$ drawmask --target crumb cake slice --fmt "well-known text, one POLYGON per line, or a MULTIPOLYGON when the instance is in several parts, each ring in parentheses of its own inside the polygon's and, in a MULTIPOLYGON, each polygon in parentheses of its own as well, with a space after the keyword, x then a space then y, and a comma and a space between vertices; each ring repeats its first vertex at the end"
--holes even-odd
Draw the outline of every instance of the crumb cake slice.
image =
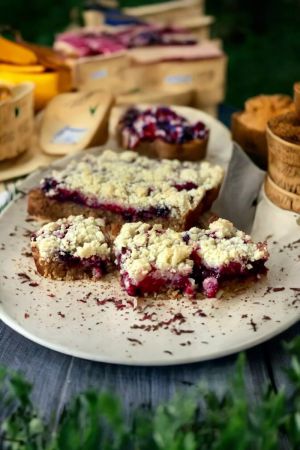
POLYGON ((261 242, 257 243, 253 242, 250 236, 239 230, 229 221, 224 219, 218 219, 210 224, 208 230, 199 229, 194 227, 187 232, 183 234, 183 238, 192 249, 192 256, 194 263, 194 269, 193 276, 201 291, 208 297, 215 297, 222 283, 231 280, 241 280, 251 276, 258 277, 266 271, 265 263, 269 256, 266 242, 261 242))
POLYGON ((164 230, 160 224, 152 226, 141 222, 124 225, 115 241, 114 247, 116 262, 120 270, 121 283, 129 295, 138 296, 162 292, 171 289, 179 290, 185 294, 192 297, 199 291, 209 298, 216 296, 221 285, 228 280, 240 280, 251 275, 258 278, 260 274, 266 272, 265 263, 268 258, 266 243, 254 243, 249 236, 235 228, 231 222, 223 219, 219 219, 210 225, 208 230, 193 228, 186 232, 178 232, 170 229, 164 230))
POLYGON ((104 230, 104 221, 93 217, 85 218, 82 216, 70 216, 45 225, 31 236, 31 242, 32 252, 38 272, 42 275, 53 279, 68 280, 82 279, 86 278, 99 279, 108 271, 111 264, 111 255, 110 244, 104 230))
POLYGON ((78 161, 72 161, 63 171, 53 171, 51 175, 41 180, 41 187, 30 192, 28 203, 28 212, 33 216, 48 220, 53 220, 70 215, 79 215, 99 217, 104 218, 109 230, 116 234, 124 223, 129 222, 143 221, 154 224, 159 222, 165 226, 179 230, 187 229, 196 224, 200 214, 209 209, 212 203, 217 196, 223 177, 223 169, 219 166, 213 165, 208 162, 197 163, 174 160, 155 160, 140 156, 135 151, 126 151, 119 153, 107 150, 98 156, 88 155, 78 161))
POLYGON ((209 135, 209 130, 203 122, 199 121, 195 123, 191 123, 184 116, 177 114, 172 108, 159 106, 140 110, 134 107, 127 109, 120 120, 117 127, 117 139, 122 148, 133 150, 150 157, 196 161, 205 158, 209 135))
POLYGON ((136 296, 160 292, 170 288, 179 290, 187 294, 193 295, 194 291, 194 282, 191 277, 193 269, 193 262, 191 258, 191 252, 189 247, 182 238, 182 234, 171 229, 164 230, 160 224, 152 226, 145 223, 138 222, 124 225, 121 230, 115 241, 115 249, 116 263, 120 269, 121 283, 129 295, 136 296))

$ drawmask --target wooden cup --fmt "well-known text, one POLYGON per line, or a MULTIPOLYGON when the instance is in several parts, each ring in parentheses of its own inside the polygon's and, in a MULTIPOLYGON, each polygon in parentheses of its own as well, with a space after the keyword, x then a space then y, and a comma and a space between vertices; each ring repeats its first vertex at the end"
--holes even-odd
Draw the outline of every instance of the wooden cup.
POLYGON ((279 137, 271 130, 269 121, 267 128, 268 156, 268 173, 277 186, 281 187, 284 190, 297 195, 300 195, 300 145, 289 142, 279 137))
POLYGON ((300 120, 300 82, 298 82, 294 84, 294 101, 295 105, 296 113, 300 120))
POLYGON ((274 182, 269 175, 266 175, 264 184, 265 192, 268 198, 275 204, 280 208, 285 209, 296 212, 296 213, 300 213, 300 195, 295 194, 285 190, 280 187, 276 184, 274 182))
POLYGON ((240 116, 244 113, 242 112, 234 112, 231 117, 231 126, 232 136, 233 140, 237 142, 256 164, 260 166, 261 168, 266 169, 267 165, 267 152, 268 154, 266 134, 265 130, 250 128, 244 122, 240 120, 240 116))

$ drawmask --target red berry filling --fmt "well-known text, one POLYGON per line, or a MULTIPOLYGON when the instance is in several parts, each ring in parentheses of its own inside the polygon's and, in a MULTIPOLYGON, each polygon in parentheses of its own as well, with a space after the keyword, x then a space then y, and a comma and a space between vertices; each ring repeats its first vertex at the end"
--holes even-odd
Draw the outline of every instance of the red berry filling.
POLYGON ((159 292, 163 292, 169 289, 178 290, 183 293, 190 297, 194 297, 195 293, 195 287, 192 281, 188 275, 184 276, 180 274, 175 274, 171 273, 166 276, 164 276, 158 271, 154 269, 149 273, 138 283, 134 283, 127 272, 121 275, 121 283, 124 288, 129 295, 134 296, 144 296, 147 294, 151 294, 159 292))
POLYGON ((52 198, 61 201, 71 201, 75 203, 83 205, 90 208, 106 210, 120 215, 128 222, 151 219, 157 217, 162 217, 167 218, 170 214, 170 209, 166 206, 153 207, 153 206, 146 209, 136 209, 133 207, 129 207, 106 201, 102 202, 97 198, 89 197, 78 191, 65 188, 60 186, 56 180, 52 178, 45 178, 41 186, 42 190, 52 198))
POLYGON ((77 257, 69 253, 61 252, 57 254, 58 260, 63 261, 64 265, 70 268, 74 268, 83 269, 85 273, 86 273, 94 278, 99 279, 108 272, 109 260, 101 258, 97 256, 93 256, 88 258, 83 258, 77 257))

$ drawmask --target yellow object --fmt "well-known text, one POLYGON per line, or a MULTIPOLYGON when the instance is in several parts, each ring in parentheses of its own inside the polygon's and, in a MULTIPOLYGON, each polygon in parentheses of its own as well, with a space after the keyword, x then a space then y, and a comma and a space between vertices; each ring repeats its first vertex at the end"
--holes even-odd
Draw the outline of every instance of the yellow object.
POLYGON ((3 72, 8 72, 27 73, 41 73, 45 71, 45 67, 42 65, 33 65, 23 66, 10 64, 0 63, 0 75, 2 71, 3 72))
POLYGON ((0 71, 0 81, 17 84, 25 82, 32 82, 35 86, 34 95, 35 109, 41 109, 55 96, 60 93, 68 91, 71 89, 71 79, 69 71, 65 70, 60 70, 58 71, 40 73, 21 73, 9 71, 0 71))
POLYGON ((29 49, 25 48, 21 45, 6 39, 0 35, 0 61, 7 62, 5 63, 24 65, 36 64, 38 61, 37 57, 35 53, 29 49))

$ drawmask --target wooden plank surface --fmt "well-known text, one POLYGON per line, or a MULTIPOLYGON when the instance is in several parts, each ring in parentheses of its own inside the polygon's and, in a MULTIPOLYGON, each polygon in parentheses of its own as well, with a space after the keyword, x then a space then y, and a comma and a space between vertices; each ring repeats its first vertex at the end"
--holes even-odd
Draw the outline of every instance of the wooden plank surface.
MULTIPOLYGON (((140 367, 124 366, 92 362, 63 355, 44 348, 24 338, 0 322, 0 364, 22 372, 34 384, 33 395, 33 400, 38 409, 48 418, 53 410, 60 414, 64 406, 72 397, 80 392, 92 387, 102 390, 109 390, 120 396, 124 405, 125 413, 129 418, 136 406, 145 405, 152 407, 170 398, 177 390, 186 391, 197 382, 202 381, 211 389, 221 395, 227 387, 235 372, 236 355, 215 360, 187 365, 163 367, 140 367)), ((285 359, 285 354, 278 351, 279 346, 278 338, 268 343, 247 351, 246 381, 249 398, 254 402, 259 401, 264 386, 275 381, 279 386, 287 381, 280 378, 280 367, 285 359), (269 359, 270 348, 274 348, 271 353, 278 356, 269 359)), ((293 327, 292 331, 284 334, 281 339, 286 339, 300 331, 297 327, 293 327)))

